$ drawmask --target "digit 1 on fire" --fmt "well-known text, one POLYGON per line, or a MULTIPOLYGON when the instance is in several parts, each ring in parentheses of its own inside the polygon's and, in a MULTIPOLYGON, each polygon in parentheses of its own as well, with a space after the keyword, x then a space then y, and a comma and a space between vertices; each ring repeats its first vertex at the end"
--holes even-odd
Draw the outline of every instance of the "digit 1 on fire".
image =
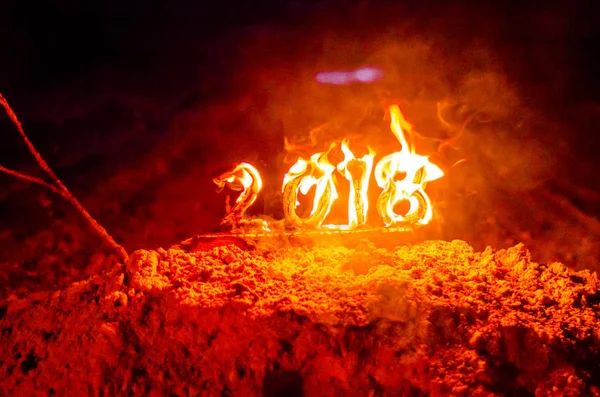
POLYGON ((348 140, 344 140, 341 145, 341 149, 345 156, 344 160, 337 165, 338 171, 349 181, 350 185, 348 204, 348 228, 353 229, 358 226, 366 224, 369 206, 368 199, 368 194, 369 182, 371 177, 375 152, 369 147, 369 153, 358 160, 348 146, 348 140))

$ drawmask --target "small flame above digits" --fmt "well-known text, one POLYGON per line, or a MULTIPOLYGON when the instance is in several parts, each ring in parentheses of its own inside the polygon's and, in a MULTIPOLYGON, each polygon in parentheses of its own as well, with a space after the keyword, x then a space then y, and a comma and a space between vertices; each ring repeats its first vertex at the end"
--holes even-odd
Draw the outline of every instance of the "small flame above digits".
POLYGON ((343 85, 358 83, 370 83, 378 81, 383 78, 383 73, 379 68, 368 66, 366 67, 362 67, 353 71, 330 71, 318 73, 315 78, 317 82, 322 84, 343 85))
POLYGON ((398 106, 394 105, 389 108, 391 119, 390 128, 398 140, 401 146, 401 151, 387 155, 378 162, 375 168, 375 178, 379 187, 383 189, 377 201, 377 209, 386 226, 391 226, 401 223, 411 223, 428 224, 433 214, 430 200, 424 189, 426 183, 443 177, 443 171, 437 166, 429 161, 428 157, 415 154, 414 148, 410 146, 405 134, 410 134, 413 126, 405 120, 398 106), (409 210, 403 215, 395 213, 394 207, 401 201, 409 201, 409 210), (405 176, 399 180, 395 180, 397 174, 405 176))
MULTIPOLYGON (((429 223, 434 215, 431 201, 425 190, 427 183, 441 178, 444 174, 438 166, 430 162, 427 156, 416 154, 411 137, 413 126, 405 119, 397 105, 393 105, 388 108, 390 119, 390 128, 399 143, 400 150, 382 157, 375 163, 377 153, 370 147, 365 148, 369 152, 358 159, 351 149, 349 139, 331 143, 327 151, 312 154, 307 158, 299 157, 283 178, 282 190, 285 224, 298 229, 349 231, 366 227, 368 223, 370 182, 373 177, 380 191, 375 207, 384 228, 397 228, 405 230, 429 223), (325 224, 334 203, 339 197, 337 182, 346 180, 348 184, 347 213, 347 224, 325 224), (307 196, 310 191, 315 192, 308 215, 302 216, 297 212, 301 196, 307 196), (330 163, 328 156, 334 149, 340 151, 345 158, 336 165, 330 163), (399 210, 400 204, 406 204, 404 211, 399 210)), ((227 213, 221 224, 231 225, 234 230, 240 230, 239 224, 250 222, 243 220, 244 211, 253 204, 262 188, 262 182, 259 172, 249 163, 240 163, 230 172, 224 174, 214 180, 221 190, 226 186, 233 190, 242 190, 233 208, 227 208, 227 213)), ((260 225, 262 231, 270 231, 269 224, 261 220, 260 225)))

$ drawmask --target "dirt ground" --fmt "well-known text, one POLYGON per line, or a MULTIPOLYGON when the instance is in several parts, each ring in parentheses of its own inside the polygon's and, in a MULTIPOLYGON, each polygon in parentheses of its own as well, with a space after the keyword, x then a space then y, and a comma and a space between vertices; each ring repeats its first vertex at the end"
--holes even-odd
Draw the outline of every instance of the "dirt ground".
POLYGON ((597 325, 600 319, 600 284, 597 274, 588 271, 572 272, 560 263, 544 265, 533 262, 523 244, 506 250, 478 252, 462 241, 434 241, 391 249, 378 248, 367 241, 352 250, 342 247, 284 247, 269 249, 223 245, 196 252, 178 250, 136 251, 127 264, 55 292, 33 294, 22 299, 12 298, 2 307, 0 384, 4 395, 129 395, 142 396, 185 395, 307 396, 328 395, 383 396, 406 395, 600 395, 598 360, 600 356, 600 338, 597 325))

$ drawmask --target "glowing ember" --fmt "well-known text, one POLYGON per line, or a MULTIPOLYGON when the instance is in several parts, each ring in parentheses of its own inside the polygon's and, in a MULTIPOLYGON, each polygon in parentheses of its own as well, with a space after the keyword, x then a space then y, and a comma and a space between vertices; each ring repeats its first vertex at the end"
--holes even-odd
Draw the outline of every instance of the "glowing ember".
MULTIPOLYGON (((328 156, 339 144, 334 141, 327 151, 313 154, 308 159, 301 157, 290 168, 284 177, 282 186, 284 215, 288 224, 305 229, 320 229, 348 231, 366 225, 369 211, 369 189, 371 176, 382 190, 377 200, 376 209, 385 227, 410 227, 429 223, 433 215, 431 201, 425 191, 426 184, 443 176, 443 171, 436 165, 430 162, 428 157, 416 154, 414 148, 410 143, 412 125, 405 120, 398 106, 394 105, 389 108, 391 120, 390 127, 400 145, 400 151, 386 155, 373 166, 376 152, 368 146, 368 153, 358 159, 350 148, 348 139, 344 139, 339 146, 345 158, 335 166, 329 161, 328 156), (349 182, 347 224, 324 224, 334 203, 338 199, 336 171, 349 182), (308 196, 314 194, 308 215, 299 214, 300 196, 308 196)), ((229 208, 222 224, 236 225, 240 223, 246 209, 253 204, 262 187, 262 182, 258 171, 248 163, 241 163, 232 171, 224 174, 214 180, 221 190, 225 185, 234 190, 242 190, 233 208, 229 208)), ((262 230, 269 230, 265 221, 262 230)))

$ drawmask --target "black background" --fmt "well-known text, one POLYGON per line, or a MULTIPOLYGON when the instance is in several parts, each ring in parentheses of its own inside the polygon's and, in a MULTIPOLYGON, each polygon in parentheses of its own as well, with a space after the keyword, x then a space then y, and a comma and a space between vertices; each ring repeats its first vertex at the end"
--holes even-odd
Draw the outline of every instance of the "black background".
MULTIPOLYGON (((278 188, 286 168, 283 138, 299 136, 326 122, 333 132, 365 133, 367 129, 358 115, 365 109, 372 109, 370 127, 386 131, 382 104, 394 98, 424 136, 442 138, 457 135, 457 130, 444 129, 436 116, 436 104, 441 101, 455 102, 448 117, 460 126, 468 115, 478 114, 444 164, 466 157, 467 163, 451 170, 443 181, 431 186, 439 217, 431 226, 431 238, 464 238, 479 249, 489 245, 499 248, 524 241, 539 261, 562 260, 572 266, 595 268, 598 253, 600 198, 597 146, 600 115, 598 69, 599 17, 591 2, 531 2, 337 1, 258 1, 248 2, 198 1, 9 1, 0 4, 0 91, 9 100, 37 148, 88 209, 128 250, 170 245, 197 233, 215 229, 224 210, 224 197, 216 194, 211 179, 237 161, 252 161, 263 171, 267 187, 255 211, 279 215, 278 188), (371 85, 336 87, 317 85, 313 79, 315 72, 356 67, 367 64, 379 66, 387 73, 383 82, 371 85)), ((66 233, 64 223, 79 222, 67 205, 38 188, 0 174, 0 223, 6 263, 19 263, 46 253, 30 253, 41 232, 66 233)), ((34 163, 7 118, 0 118, 0 164, 39 176, 34 163)))

